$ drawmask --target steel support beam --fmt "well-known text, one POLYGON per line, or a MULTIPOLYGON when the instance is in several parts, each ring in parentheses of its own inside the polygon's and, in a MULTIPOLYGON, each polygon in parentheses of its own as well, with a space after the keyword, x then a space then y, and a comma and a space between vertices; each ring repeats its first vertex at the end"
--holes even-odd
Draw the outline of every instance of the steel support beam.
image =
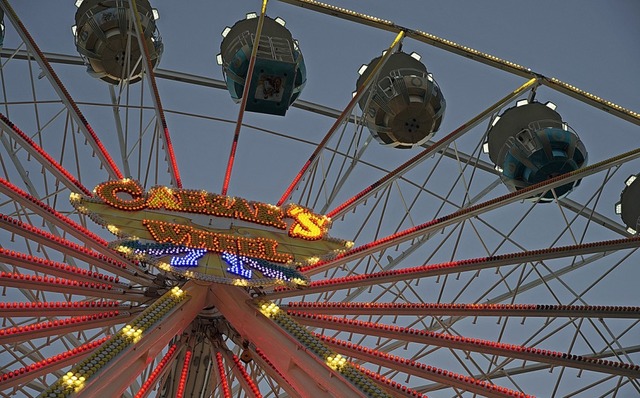
POLYGON ((279 372, 286 375, 286 379, 296 391, 305 392, 305 396, 318 397, 332 396, 337 397, 354 397, 363 396, 362 392, 354 385, 347 381, 338 373, 333 371, 323 362, 291 336, 286 333, 277 325, 261 314, 254 304, 250 303, 250 296, 245 291, 233 286, 218 285, 211 291, 212 303, 239 334, 253 345, 261 350, 279 372))
POLYGON ((0 0, 0 6, 4 11, 5 15, 11 22, 26 46, 29 50, 29 55, 34 58, 58 95, 74 120, 87 139, 87 141, 91 146, 105 168, 111 178, 118 179, 124 178, 122 174, 83 115, 49 63, 45 55, 39 48, 7 0, 0 0))
POLYGON ((397 47, 400 46, 404 37, 404 32, 400 31, 384 54, 376 64, 369 75, 365 80, 357 89, 353 97, 331 127, 325 136, 318 145, 307 161, 278 201, 277 205, 280 206, 290 197, 292 192, 298 185, 303 176, 309 168, 317 159, 317 157, 324 148, 329 140, 341 125, 346 122, 353 109, 358 102, 369 89, 374 82, 382 68, 394 52, 397 47))
POLYGON ((136 281, 144 283, 145 280, 149 280, 151 277, 131 261, 123 257, 118 253, 108 247, 107 241, 58 212, 54 209, 32 196, 23 191, 19 188, 8 181, 0 178, 0 192, 33 212, 54 226, 61 229, 66 233, 76 238, 84 244, 105 256, 116 259, 115 262, 126 264, 128 271, 127 279, 139 277, 136 281))
POLYGON ((429 332, 401 327, 326 316, 315 316, 288 311, 289 315, 294 317, 304 324, 310 326, 356 333, 371 336, 376 336, 400 341, 413 342, 420 344, 481 353, 549 364, 553 365, 580 369, 635 378, 640 378, 640 366, 608 361, 595 360, 570 354, 555 352, 520 346, 444 334, 429 332))
POLYGON ((453 388, 491 398, 498 398, 513 397, 513 391, 508 389, 497 386, 492 389, 488 387, 486 382, 476 383, 477 379, 472 379, 461 377, 453 377, 446 371, 430 367, 426 370, 426 365, 403 358, 392 355, 393 359, 387 356, 381 355, 376 350, 369 350, 356 345, 348 344, 345 342, 327 339, 322 339, 328 346, 340 353, 349 357, 358 359, 387 368, 396 370, 408 375, 412 375, 418 377, 447 385, 453 388))
MULTIPOLYGON (((0 337, 0 344, 4 345, 23 342, 27 340, 63 335, 91 329, 107 327, 126 322, 134 317, 130 312, 123 312, 113 316, 106 316, 102 318, 93 320, 80 320, 80 317, 73 317, 75 321, 72 323, 66 323, 54 326, 44 327, 38 329, 30 330, 20 333, 5 334, 0 337)), ((65 320, 57 320, 61 322, 65 320)), ((25 324, 25 327, 30 326, 25 324)))
POLYGON ((391 21, 360 13, 343 8, 323 3, 313 0, 280 0, 280 1, 325 14, 390 32, 396 33, 400 31, 405 31, 408 37, 444 50, 501 70, 526 78, 540 78, 542 83, 552 89, 570 96, 580 101, 637 125, 640 125, 640 114, 622 107, 612 102, 603 99, 557 79, 546 77, 523 66, 442 38, 429 33, 400 26, 391 21))
POLYGON ((96 314, 103 311, 119 311, 130 312, 132 306, 129 304, 121 304, 118 302, 111 305, 104 305, 98 302, 99 306, 94 306, 86 305, 92 303, 87 301, 80 302, 64 302, 64 306, 54 306, 52 302, 43 303, 46 305, 39 306, 36 304, 44 304, 42 303, 26 303, 30 304, 28 307, 12 306, 5 305, 0 313, 0 317, 34 317, 32 318, 41 317, 44 313, 48 317, 71 316, 76 316, 96 314))
POLYGON ((144 34, 140 16, 136 2, 132 1, 130 5, 138 42, 141 53, 146 79, 152 92, 152 98, 156 114, 157 124, 156 124, 161 131, 160 136, 166 151, 166 158, 174 186, 181 188, 182 184, 180 175, 175 156, 161 100, 158 89, 147 43, 144 34))
POLYGON ((122 288, 113 288, 109 289, 98 286, 92 287, 85 286, 74 281, 67 279, 56 278, 53 282, 41 277, 39 278, 31 275, 11 274, 3 272, 0 276, 0 286, 41 291, 55 292, 65 294, 111 299, 117 299, 125 301, 140 301, 145 297, 141 294, 137 295, 127 295, 122 288))
POLYGON ((0 248, 0 259, 3 263, 17 267, 31 270, 35 272, 59 277, 72 279, 81 282, 85 282, 99 284, 109 284, 117 288, 123 289, 127 293, 131 292, 129 284, 117 282, 112 276, 113 281, 109 280, 108 276, 101 274, 96 275, 80 268, 70 266, 66 264, 48 260, 44 258, 36 257, 2 248, 0 248))
POLYGON ((607 318, 640 319, 640 307, 622 306, 560 305, 514 304, 453 304, 431 303, 385 303, 353 302, 349 303, 337 302, 296 302, 280 306, 280 309, 317 314, 342 315, 350 315, 359 316, 368 315, 391 316, 405 315, 418 317, 449 316, 479 317, 483 316, 504 317, 533 317, 554 318, 558 317, 569 318, 607 318))
POLYGON ((188 282, 182 289, 188 294, 188 298, 179 304, 153 328, 143 335, 140 341, 127 347, 123 352, 119 353, 117 361, 111 361, 87 382, 84 388, 78 393, 76 397, 114 397, 119 396, 123 393, 148 365, 152 358, 156 357, 169 343, 174 337, 181 334, 191 323, 206 305, 210 285, 199 285, 193 282, 188 282))
POLYGON ((472 271, 503 266, 585 255, 589 254, 635 248, 640 247, 640 237, 627 238, 603 242, 589 243, 553 248, 498 255, 490 257, 462 260, 387 271, 312 282, 308 288, 293 290, 283 290, 268 294, 265 298, 272 300, 287 297, 326 292, 341 289, 346 289, 421 278, 461 272, 472 271))
POLYGON ((93 194, 77 180, 54 159, 31 139, 28 135, 23 132, 4 115, 0 113, 0 127, 6 132, 23 148, 32 156, 59 181, 72 192, 83 193, 89 197, 93 194))
POLYGON ((530 79, 530 80, 502 98, 479 114, 424 150, 404 163, 393 171, 389 173, 335 209, 326 214, 330 217, 337 219, 365 200, 376 193, 385 188, 403 174, 413 169, 423 161, 433 155, 446 149, 450 144, 493 114, 497 110, 526 91, 536 87, 538 83, 537 79, 530 79))
MULTIPOLYGON (((33 369, 13 377, 7 380, 3 380, 0 384, 0 391, 5 391, 11 389, 9 388, 24 386, 29 384, 35 379, 60 370, 79 362, 91 354, 94 349, 100 345, 97 345, 89 350, 84 348, 91 343, 87 343, 78 350, 75 354, 71 351, 67 351, 65 357, 61 358, 54 356, 45 359, 39 362, 41 363, 48 362, 51 360, 51 362, 34 370, 33 369)), ((11 390, 10 394, 15 394, 15 392, 11 390)))
POLYGON ((322 261, 314 265, 304 267, 300 269, 308 275, 312 275, 344 264, 350 261, 381 251, 385 249, 424 235, 442 230, 446 227, 476 216, 518 201, 533 197, 544 192, 574 181, 603 171, 640 157, 640 148, 638 148, 580 169, 550 179, 490 200, 480 204, 461 209, 438 219, 432 220, 358 247, 339 255, 335 259, 328 261, 322 261))
POLYGON ((77 244, 58 237, 9 217, 4 215, 0 214, 0 228, 16 234, 70 256, 93 265, 104 270, 114 273, 131 281, 137 282, 145 285, 149 283, 149 278, 125 266, 125 264, 118 261, 85 248, 77 244))

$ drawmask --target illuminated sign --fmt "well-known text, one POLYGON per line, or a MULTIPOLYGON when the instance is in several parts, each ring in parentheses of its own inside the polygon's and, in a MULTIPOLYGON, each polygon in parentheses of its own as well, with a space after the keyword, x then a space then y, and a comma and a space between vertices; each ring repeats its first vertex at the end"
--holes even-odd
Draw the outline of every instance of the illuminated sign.
POLYGON ((95 197, 86 197, 73 193, 70 199, 75 208, 106 228, 121 239, 111 244, 114 248, 130 257, 187 277, 246 286, 285 283, 296 285, 307 283, 307 278, 297 271, 297 267, 309 264, 350 248, 353 243, 327 236, 332 220, 293 203, 283 207, 200 191, 156 186, 145 192, 139 182, 129 179, 104 182, 95 187, 95 197))

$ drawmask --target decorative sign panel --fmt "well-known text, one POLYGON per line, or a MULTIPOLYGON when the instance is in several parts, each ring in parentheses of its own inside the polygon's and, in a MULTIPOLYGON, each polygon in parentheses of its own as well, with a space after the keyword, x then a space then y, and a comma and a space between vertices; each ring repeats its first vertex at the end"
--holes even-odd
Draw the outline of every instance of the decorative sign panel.
POLYGON ((111 247, 133 259, 145 262, 164 270, 180 274, 185 277, 244 286, 262 286, 275 284, 306 285, 309 280, 296 269, 332 256, 351 247, 353 242, 332 238, 327 235, 332 220, 293 203, 283 207, 200 191, 156 186, 145 192, 139 182, 129 179, 104 182, 96 187, 94 198, 72 193, 70 199, 75 208, 106 228, 119 238, 111 247))

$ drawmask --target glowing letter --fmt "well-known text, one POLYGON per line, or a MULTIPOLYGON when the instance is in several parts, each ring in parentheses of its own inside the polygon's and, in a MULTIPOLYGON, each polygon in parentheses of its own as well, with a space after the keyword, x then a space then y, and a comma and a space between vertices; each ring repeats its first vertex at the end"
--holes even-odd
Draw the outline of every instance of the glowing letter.
POLYGON ((172 224, 159 221, 143 219, 143 224, 149 231, 153 237, 154 240, 159 243, 170 243, 176 245, 181 245, 190 246, 192 227, 176 224, 172 224))
POLYGON ((124 180, 104 182, 96 187, 96 194, 107 204, 121 210, 134 211, 144 209, 146 206, 146 201, 142 187, 135 180, 122 179, 124 180), (121 199, 117 194, 122 192, 130 195, 134 198, 130 200, 121 199))
POLYGON ((180 201, 180 207, 182 211, 191 212, 198 212, 202 211, 205 204, 205 193, 201 192, 186 190, 177 190, 175 193, 180 201))
POLYGON ((260 257, 266 260, 281 263, 286 263, 293 260, 293 256, 283 253, 279 253, 277 250, 278 242, 274 240, 261 238, 257 238, 257 240, 261 241, 263 245, 264 249, 264 253, 260 257))
POLYGON ((287 215, 295 220, 290 229, 289 230, 289 236, 296 238, 300 238, 308 240, 321 240, 324 234, 324 226, 328 220, 321 216, 317 215, 302 207, 294 205, 291 205, 287 210, 287 215))
POLYGON ((170 265, 180 267, 197 267, 200 259, 207 253, 207 249, 186 249, 186 255, 182 257, 175 256, 170 259, 170 265))
POLYGON ((159 209, 163 208, 169 210, 180 210, 181 207, 174 195, 171 189, 167 187, 154 187, 149 191, 148 196, 147 204, 149 208, 154 209, 159 209))
POLYGON ((252 222, 255 222, 255 210, 246 200, 238 198, 235 201, 232 207, 233 212, 233 217, 239 219, 252 222))
POLYGON ((232 207, 234 203, 234 199, 226 197, 213 194, 207 194, 206 199, 205 213, 213 215, 223 217, 233 217, 234 213, 232 207))
POLYGON ((244 267, 247 258, 243 256, 237 256, 230 253, 226 252, 222 253, 221 257, 229 266, 226 271, 237 275, 241 276, 246 279, 251 279, 252 275, 252 271, 244 267))
POLYGON ((264 225, 271 226, 275 227, 279 229, 286 229, 287 225, 282 219, 284 215, 281 209, 277 207, 266 204, 260 203, 254 203, 256 210, 256 221, 264 225))

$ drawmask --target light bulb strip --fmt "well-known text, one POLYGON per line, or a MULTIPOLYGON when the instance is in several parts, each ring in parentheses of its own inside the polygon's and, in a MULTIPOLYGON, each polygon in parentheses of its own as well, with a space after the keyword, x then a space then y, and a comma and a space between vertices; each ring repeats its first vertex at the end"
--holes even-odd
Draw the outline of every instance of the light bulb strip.
POLYGON ((102 312, 89 315, 83 315, 40 322, 0 329, 0 344, 9 344, 27 341, 38 338, 57 336, 100 327, 111 326, 134 318, 129 312, 112 311, 102 312))
POLYGON ((107 341, 94 353, 84 360, 76 364, 70 371, 41 394, 43 397, 52 394, 58 397, 68 397, 82 390, 88 382, 100 372, 100 370, 108 366, 122 353, 128 350, 143 338, 146 332, 169 315, 186 297, 186 293, 177 285, 142 311, 138 316, 133 319, 116 334, 107 341))
POLYGON ((129 3, 133 12, 136 36, 143 60, 145 73, 144 74, 151 89, 155 111, 159 126, 163 132, 159 136, 162 140, 166 149, 166 159, 169 164, 169 168, 174 185, 180 188, 182 187, 182 183, 171 139, 160 96, 155 77, 154 69, 148 46, 136 1, 133 1, 129 3))
POLYGON ((78 347, 54 355, 12 371, 8 371, 0 374, 0 388, 4 390, 17 386, 27 384, 29 381, 41 376, 52 373, 65 367, 74 364, 86 357, 94 350, 106 341, 109 337, 108 336, 97 340, 83 344, 78 347))
POLYGON ((106 298, 137 301, 140 296, 132 297, 126 294, 122 288, 114 288, 111 284, 101 283, 86 282, 56 277, 38 276, 18 273, 6 272, 2 271, 0 274, 0 286, 41 291, 46 291, 78 295, 83 295, 89 297, 106 298))
POLYGON ((58 262, 43 258, 32 256, 32 255, 4 248, 0 248, 0 259, 6 264, 28 269, 32 271, 67 278, 73 277, 76 280, 97 283, 108 283, 119 287, 128 290, 129 285, 120 283, 119 278, 94 271, 89 271, 85 269, 67 264, 58 262))
POLYGON ((178 386, 175 397, 178 398, 183 398, 186 386, 188 374, 190 366, 190 362, 192 353, 189 349, 185 353, 183 364, 180 374, 180 378, 178 382, 178 386))
POLYGON ((60 97, 72 117, 101 161, 101 164, 105 167, 111 178, 122 178, 123 176, 118 167, 109 154, 69 93, 64 86, 47 59, 13 9, 8 3, 4 3, 5 13, 16 29, 19 35, 29 50, 30 55, 34 58, 52 85, 53 88, 60 97))
POLYGON ((140 389, 136 394, 134 398, 143 398, 147 396, 151 391, 165 371, 169 369, 169 366, 181 350, 178 349, 178 345, 174 344, 169 348, 167 352, 152 371, 147 379, 143 383, 140 389))
MULTIPOLYGON (((486 396, 532 398, 532 396, 504 387, 499 386, 486 381, 473 378, 422 363, 396 355, 373 349, 329 336, 314 334, 321 340, 335 349, 352 357, 388 368, 401 369, 405 374, 417 376, 434 382, 456 387, 469 392, 486 396)), ((390 380, 384 381, 381 375, 377 373, 364 371, 364 373, 381 383, 392 386, 394 382, 390 380)), ((412 396, 421 397, 422 395, 414 391, 412 396)), ((397 385, 393 387, 402 390, 402 386, 397 385)), ((404 393, 408 392, 405 387, 404 393)))
POLYGON ((610 361, 566 353, 537 348, 453 335, 403 327, 399 326, 321 315, 311 314, 288 310, 287 314, 294 317, 306 325, 331 329, 346 330, 351 332, 384 337, 411 342, 496 355, 549 364, 633 377, 637 377, 640 371, 640 365, 610 361))
POLYGON ((446 303, 395 303, 363 302, 290 302, 285 306, 281 306, 282 309, 320 314, 341 315, 395 315, 434 316, 475 316, 524 317, 556 317, 579 318, 620 318, 637 319, 640 307, 632 306, 606 306, 572 305, 520 304, 468 304, 446 303))
POLYGON ((337 255, 331 260, 324 260, 313 265, 300 269, 308 275, 315 274, 331 268, 337 267, 357 258, 361 258, 418 237, 441 230, 446 227, 460 222, 474 216, 480 215, 497 208, 501 208, 507 205, 543 192, 548 190, 609 169, 616 166, 640 157, 640 147, 591 165, 546 180, 507 194, 494 198, 482 203, 463 208, 442 217, 414 226, 347 251, 337 255))
MULTIPOLYGON (((640 236, 634 236, 627 238, 579 244, 574 245, 512 253, 479 258, 454 261, 371 273, 321 280, 312 282, 304 293, 308 294, 373 285, 411 279, 417 279, 461 272, 474 271, 508 265, 520 264, 533 261, 547 260, 584 255, 606 251, 611 251, 629 249, 640 247, 640 236)), ((272 299, 300 295, 294 290, 280 287, 266 297, 272 299)), ((301 268, 302 273, 314 270, 315 265, 301 268)))
POLYGON ((333 351, 303 326, 297 322, 289 315, 283 311, 274 303, 270 301, 259 301, 257 304, 259 311, 265 316, 271 319, 307 349, 312 352, 320 359, 331 369, 342 375, 361 391, 366 392, 367 396, 379 398, 390 396, 372 381, 351 365, 345 358, 333 351))
POLYGON ((542 83, 551 88, 564 93, 572 97, 613 114, 616 116, 631 122, 637 125, 640 125, 640 113, 628 109, 590 93, 572 85, 555 78, 545 78, 542 83))
POLYGON ((267 372, 271 377, 278 378, 284 382, 279 384, 285 383, 290 386, 291 384, 287 379, 283 373, 278 369, 264 352, 259 348, 255 346, 255 352, 263 363, 263 368, 265 367, 264 365, 268 366, 274 373, 267 372))
POLYGON ((223 360, 222 354, 218 350, 215 355, 216 357, 216 361, 218 376, 222 390, 222 396, 225 398, 231 398, 231 392, 225 370, 226 369, 223 360))
POLYGON ((247 373, 245 366, 241 362, 237 355, 232 354, 232 359, 235 365, 236 369, 238 369, 244 381, 249 387, 254 398, 262 398, 262 394, 261 394, 259 389, 255 383, 252 377, 247 373))
POLYGON ((13 132, 12 137, 24 148, 37 159, 40 164, 58 179, 65 186, 73 192, 80 192, 92 197, 92 193, 69 172, 58 163, 48 152, 43 149, 32 139, 14 124, 4 115, 0 113, 0 124, 4 127, 6 132, 13 132))
POLYGON ((44 311, 49 316, 82 315, 89 315, 94 314, 100 310, 111 310, 126 311, 131 309, 131 304, 123 304, 118 301, 82 301, 66 302, 68 301, 58 302, 51 301, 47 302, 0 302, 0 311, 4 316, 19 317, 36 317, 41 316, 44 311))
POLYGON ((148 283, 147 277, 142 276, 138 271, 131 268, 125 263, 116 259, 94 251, 75 243, 28 224, 22 222, 16 219, 0 213, 0 228, 4 229, 17 234, 66 254, 133 281, 137 281, 141 283, 148 283))

